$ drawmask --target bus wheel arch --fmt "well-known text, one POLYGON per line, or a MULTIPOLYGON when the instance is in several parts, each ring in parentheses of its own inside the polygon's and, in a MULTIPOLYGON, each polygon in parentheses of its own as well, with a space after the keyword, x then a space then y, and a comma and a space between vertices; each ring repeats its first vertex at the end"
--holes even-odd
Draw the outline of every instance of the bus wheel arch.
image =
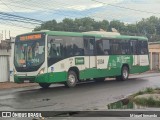
POLYGON ((64 83, 66 87, 72 88, 70 87, 75 87, 79 79, 79 69, 76 67, 72 67, 68 70, 68 74, 66 82, 64 83))
POLYGON ((121 68, 121 75, 120 76, 116 76, 116 80, 121 81, 127 80, 129 76, 129 70, 130 72, 129 65, 127 64, 123 64, 121 68))

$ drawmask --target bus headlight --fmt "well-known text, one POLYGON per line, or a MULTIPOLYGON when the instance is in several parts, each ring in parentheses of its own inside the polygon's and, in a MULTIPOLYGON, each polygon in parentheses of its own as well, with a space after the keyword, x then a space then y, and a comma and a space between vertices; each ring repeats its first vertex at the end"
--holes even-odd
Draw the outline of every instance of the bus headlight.
POLYGON ((45 69, 46 68, 42 68, 39 72, 38 74, 43 74, 45 69))

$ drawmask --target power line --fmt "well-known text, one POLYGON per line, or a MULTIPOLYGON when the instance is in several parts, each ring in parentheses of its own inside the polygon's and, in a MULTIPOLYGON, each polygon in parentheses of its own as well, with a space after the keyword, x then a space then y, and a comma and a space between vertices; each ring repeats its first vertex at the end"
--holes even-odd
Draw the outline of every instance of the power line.
MULTIPOLYGON (((24 17, 16 15, 3 12, 0 12, 0 15, 3 15, 5 17, 14 17, 14 18, 19 20, 19 19, 23 20, 22 19, 25 21, 29 21, 32 22, 32 20, 35 24, 35 22, 42 23, 43 23, 43 21, 35 19, 24 17)), ((1 1, 3 0, 0 0, 3 4, 9 8, 10 8, 8 5, 3 2, 1 1)), ((13 12, 14 12, 14 11, 13 10, 13 12)))
MULTIPOLYGON (((46 3, 45 1, 45 5, 39 4, 40 3, 33 4, 32 5, 30 1, 29 4, 31 7, 22 6, 24 7, 20 6, 19 5, 24 5, 24 3, 23 2, 19 3, 21 2, 15 2, 15 1, 11 3, 7 3, 11 5, 9 6, 13 6, 27 9, 34 10, 39 10, 37 9, 33 9, 33 7, 36 8, 42 8, 46 10, 42 12, 47 12, 48 14, 49 11, 53 12, 53 10, 54 10, 55 13, 54 14, 62 15, 70 17, 77 17, 78 14, 79 15, 80 15, 84 17, 86 16, 91 17, 89 15, 80 13, 77 13, 73 11, 71 12, 74 13, 71 15, 69 15, 63 12, 63 11, 58 10, 52 9, 54 8, 50 9, 50 6, 47 6, 51 4, 46 4, 46 3), (74 15, 73 14, 75 14, 76 14, 76 16, 74 15), (11 4, 14 3, 16 4, 11 4), (14 5, 17 4, 18 4, 18 5, 14 5)), ((59 3, 61 4, 59 5, 57 5, 57 2, 56 5, 57 6, 58 6, 62 8, 63 7, 67 7, 65 6, 70 4, 59 3)), ((75 7, 78 8, 83 8, 81 7, 75 7)))
POLYGON ((36 25, 34 24, 38 25, 42 25, 38 23, 33 23, 28 21, 18 20, 14 19, 10 18, 12 19, 4 18, 3 19, 0 15, 0 20, 13 21, 26 23, 32 24, 36 25))
MULTIPOLYGON (((33 9, 33 5, 34 7, 35 8, 43 8, 46 10, 44 11, 43 12, 47 11, 45 12, 47 12, 48 14, 49 10, 52 12, 53 9, 48 9, 51 7, 47 5, 51 5, 50 4, 46 4, 46 3, 45 1, 45 5, 42 6, 42 5, 38 3, 34 4, 32 2, 32 5, 30 1, 28 5, 32 6, 30 7, 28 7, 24 6, 24 3, 23 2, 19 3, 21 2, 15 2, 16 1, 10 0, 14 2, 11 3, 10 3, 6 3, 11 5, 9 6, 13 6, 27 9, 33 10, 37 10, 37 9, 33 9), (14 6, 12 3, 15 3, 14 6), (23 6, 19 6, 19 5, 23 5, 23 6), (44 6, 46 7, 43 7, 44 6)), ((94 17, 94 15, 90 15, 79 13, 77 13, 72 11, 73 14, 71 15, 67 15, 69 14, 65 15, 67 14, 62 12, 63 11, 57 10, 53 10, 56 11, 54 14, 62 15, 70 17, 72 17, 76 18, 78 14, 79 15, 80 15, 84 17, 94 17), (75 14, 76 14, 76 16, 72 15, 75 14)), ((57 5, 57 4, 56 2, 56 6, 60 6, 62 9, 62 7, 66 7, 66 5, 71 5, 69 4, 64 3, 66 4, 63 3, 59 3, 62 5, 57 5)), ((97 17, 103 19, 105 18, 103 17, 97 17)), ((78 8, 83 8, 81 7, 75 7, 78 8)), ((26 0, 25 2, 27 3, 26 0)), ((91 13, 90 11, 89 13, 91 13)))
POLYGON ((1 0, 0 0, 2 4, 3 4, 7 7, 12 11, 14 12, 15 11, 6 4, 6 3, 1 0))
MULTIPOLYGON (((37 10, 39 9, 35 9, 28 7, 23 7, 25 6, 21 7, 23 6, 18 6, 21 4, 17 5, 10 4, 10 6, 13 6, 25 9, 36 10, 37 10)), ((60 12, 58 13, 53 13, 55 14, 67 16, 71 17, 75 17, 76 16, 70 15, 66 15, 63 13, 61 12, 63 11, 55 10, 54 11, 60 12)), ((41 12, 47 12, 48 13, 50 11, 44 11, 40 10, 39 11, 39 12, 43 11, 41 12)), ((53 10, 54 9, 47 9, 50 10, 53 12, 53 10)), ((38 8, 40 7, 35 7, 38 8)))
MULTIPOLYGON (((83 16, 84 17, 94 17, 102 19, 100 20, 106 19, 102 16, 98 16, 98 17, 94 15, 90 15, 82 13, 77 13, 73 11, 72 10, 73 14, 74 14, 78 15, 76 14, 80 15, 79 14, 83 16)), ((53 13, 55 14, 63 15, 71 17, 75 17, 76 19, 77 16, 62 14, 61 13, 63 12, 58 10, 57 10, 53 10, 59 12, 57 13, 53 13)), ((68 4, 64 3, 66 4, 59 2, 57 2, 60 3, 60 5, 56 3, 56 7, 57 6, 59 6, 62 8, 63 7, 65 7, 72 4, 68 4)), ((29 3, 29 5, 33 5, 37 7, 41 7, 45 8, 40 4, 37 5, 36 3, 36 5, 32 3, 33 4, 29 3)), ((53 9, 47 9, 51 6, 48 6, 48 4, 43 5, 46 6, 45 9, 51 10, 53 9)), ((16 3, 18 4, 25 5, 22 3, 16 3)), ((93 12, 86 12, 89 13, 93 14, 93 12)), ((78 8, 83 8, 81 7, 75 7, 78 8)), ((116 19, 118 16, 120 15, 116 16, 116 19)), ((114 15, 109 15, 112 16, 114 15)), ((94 11, 96 11, 95 9, 94 11)), ((26 1, 25 0, 25 2, 26 2, 26 1)), ((101 2, 101 4, 102 4, 102 3, 101 2)), ((49 3, 49 5, 50 5, 50 4, 49 3)), ((107 11, 107 13, 108 13, 108 12, 107 11)))
POLYGON ((35 22, 43 23, 43 21, 39 20, 26 17, 24 17, 20 16, 7 13, 3 12, 0 12, 1 15, 10 16, 16 17, 17 18, 24 19, 32 21, 37 21, 35 22))
POLYGON ((0 23, 11 26, 14 26, 27 29, 32 29, 33 30, 35 28, 26 27, 21 25, 15 24, 11 22, 8 22, 8 23, 0 21, 0 23))

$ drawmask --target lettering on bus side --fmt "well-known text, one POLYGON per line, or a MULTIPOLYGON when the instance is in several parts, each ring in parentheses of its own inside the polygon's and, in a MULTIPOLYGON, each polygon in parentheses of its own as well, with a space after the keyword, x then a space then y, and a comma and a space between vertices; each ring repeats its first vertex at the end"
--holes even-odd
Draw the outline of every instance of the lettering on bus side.
POLYGON ((97 64, 104 64, 104 59, 98 59, 97 62, 97 64))

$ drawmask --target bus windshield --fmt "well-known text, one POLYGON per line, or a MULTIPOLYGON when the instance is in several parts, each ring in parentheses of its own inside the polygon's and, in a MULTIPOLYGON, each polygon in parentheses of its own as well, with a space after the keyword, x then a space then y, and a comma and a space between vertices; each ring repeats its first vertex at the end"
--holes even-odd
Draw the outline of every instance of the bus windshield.
POLYGON ((30 40, 20 41, 21 37, 19 37, 16 39, 15 46, 15 57, 14 59, 15 67, 19 68, 23 68, 19 71, 23 71, 23 69, 24 67, 26 71, 28 67, 28 71, 30 68, 30 71, 34 71, 36 66, 37 69, 41 66, 45 59, 45 40, 41 38, 39 39, 34 40, 30 40))

